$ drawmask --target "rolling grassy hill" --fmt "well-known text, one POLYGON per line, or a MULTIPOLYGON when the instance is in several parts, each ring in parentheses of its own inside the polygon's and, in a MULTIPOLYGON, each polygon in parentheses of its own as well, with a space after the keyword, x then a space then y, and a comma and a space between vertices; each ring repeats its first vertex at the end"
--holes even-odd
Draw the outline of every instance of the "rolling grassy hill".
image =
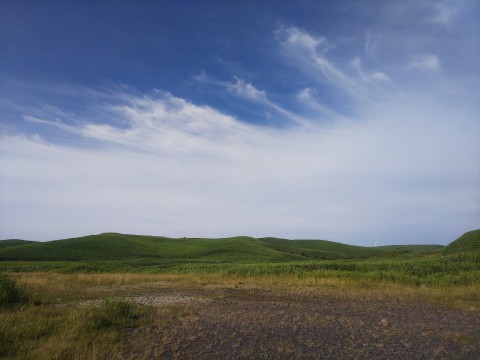
POLYGON ((323 240, 290 240, 274 238, 261 238, 260 241, 266 246, 278 251, 294 255, 299 255, 305 258, 316 259, 330 259, 353 258, 365 258, 375 256, 380 254, 382 250, 378 248, 356 246, 323 240))
POLYGON ((443 252, 446 254, 452 254, 470 252, 476 252, 476 253, 480 252, 480 229, 474 230, 466 233, 461 236, 446 247, 443 252))
POLYGON ((271 261, 289 260, 296 257, 279 252, 264 246, 258 241, 252 238, 244 237, 239 237, 220 239, 197 239, 187 238, 177 239, 162 237, 118 234, 114 233, 103 234, 55 241, 30 243, 25 245, 0 249, 0 259, 7 260, 66 261, 92 261, 140 259, 144 258, 155 259, 188 259, 226 261, 234 261, 267 259, 271 261))
POLYGON ((90 236, 45 242, 27 242, 19 240, 12 240, 0 241, 0 260, 15 261, 109 261, 143 259, 187 260, 206 261, 234 262, 284 261, 314 259, 345 259, 368 258, 385 255, 400 255, 437 249, 443 247, 439 245, 431 245, 423 246, 419 245, 388 247, 363 247, 343 244, 324 240, 290 240, 274 238, 262 238, 258 239, 244 236, 218 239, 192 238, 172 238, 153 236, 129 235, 113 233, 106 233, 90 236))
POLYGON ((0 249, 17 246, 33 243, 33 241, 20 240, 16 239, 10 239, 8 240, 4 240, 0 241, 0 249))

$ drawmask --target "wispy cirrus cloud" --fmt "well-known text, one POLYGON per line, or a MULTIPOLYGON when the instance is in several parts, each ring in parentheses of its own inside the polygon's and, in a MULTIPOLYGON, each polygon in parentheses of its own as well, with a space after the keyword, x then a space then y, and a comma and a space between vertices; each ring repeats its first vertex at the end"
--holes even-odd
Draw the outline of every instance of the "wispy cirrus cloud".
POLYGON ((103 113, 106 118, 116 117, 121 126, 113 124, 105 124, 100 121, 90 122, 86 119, 79 125, 70 125, 61 121, 58 117, 54 120, 42 119, 30 116, 25 116, 25 120, 45 125, 52 126, 87 140, 95 140, 101 143, 122 146, 127 148, 151 152, 188 153, 196 151, 218 153, 225 151, 225 145, 242 133, 248 134, 245 138, 252 138, 252 128, 237 121, 232 117, 210 107, 196 105, 169 93, 156 90, 151 93, 140 96, 123 92, 111 96, 116 98, 116 104, 104 104, 103 113))
POLYGON ((358 75, 360 80, 365 83, 374 86, 376 86, 376 81, 389 81, 390 79, 385 73, 380 71, 376 71, 371 73, 365 73, 362 67, 362 62, 361 58, 357 56, 351 62, 351 67, 356 71, 358 75))
POLYGON ((245 81, 245 80, 235 76, 233 81, 223 81, 211 78, 205 74, 201 74, 194 77, 196 80, 202 83, 218 86, 227 90, 228 92, 240 97, 254 102, 263 105, 266 110, 275 112, 278 118, 278 114, 283 118, 285 118, 297 125, 306 126, 310 126, 310 120, 300 114, 297 114, 270 100, 265 90, 259 90, 252 84, 245 81))
POLYGON ((446 26, 450 25, 455 18, 459 9, 459 4, 463 1, 450 1, 440 1, 435 4, 433 9, 433 13, 430 20, 434 23, 446 26))
POLYGON ((326 54, 329 50, 330 46, 326 39, 322 37, 312 35, 295 27, 282 27, 277 32, 277 37, 284 56, 288 58, 295 66, 310 74, 315 76, 317 79, 326 80, 346 91, 353 91, 358 90, 358 84, 331 62, 327 59, 326 54))
POLYGON ((303 88, 298 92, 296 96, 296 100, 304 106, 305 106, 309 109, 311 109, 318 115, 316 116, 322 115, 329 119, 339 119, 343 116, 336 112, 332 109, 326 106, 316 99, 319 98, 317 90, 313 88, 303 88))
POLYGON ((440 70, 441 65, 440 60, 436 55, 430 54, 426 54, 422 55, 415 56, 409 61, 408 65, 410 68, 425 71, 431 71, 435 72, 439 70, 440 70))
POLYGON ((320 84, 334 86, 345 97, 350 97, 350 100, 366 102, 370 101, 372 93, 378 90, 381 83, 388 82, 390 79, 388 75, 382 71, 365 72, 362 66, 362 62, 359 56, 354 57, 350 64, 350 68, 353 72, 349 72, 327 57, 331 45, 326 38, 313 35, 306 32, 296 27, 281 27, 277 32, 277 37, 281 50, 282 56, 303 72, 314 81, 320 84))
POLYGON ((252 84, 246 82, 242 79, 235 77, 235 82, 228 82, 225 84, 228 91, 232 92, 240 96, 242 96, 252 100, 268 103, 265 91, 259 90, 255 88, 252 84))

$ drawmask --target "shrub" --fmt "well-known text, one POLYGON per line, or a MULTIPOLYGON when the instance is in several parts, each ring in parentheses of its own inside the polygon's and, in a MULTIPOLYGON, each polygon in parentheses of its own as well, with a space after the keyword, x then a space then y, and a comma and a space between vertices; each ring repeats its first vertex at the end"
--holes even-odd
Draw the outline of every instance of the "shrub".
POLYGON ((109 329, 119 329, 125 327, 131 326, 139 316, 139 315, 135 313, 133 304, 121 299, 108 299, 103 301, 99 307, 93 306, 87 307, 81 316, 82 320, 80 323, 84 331, 99 331, 109 329))
POLYGON ((0 273, 0 307, 4 307, 12 304, 19 303, 27 301, 27 297, 23 288, 17 284, 16 280, 7 274, 0 273))

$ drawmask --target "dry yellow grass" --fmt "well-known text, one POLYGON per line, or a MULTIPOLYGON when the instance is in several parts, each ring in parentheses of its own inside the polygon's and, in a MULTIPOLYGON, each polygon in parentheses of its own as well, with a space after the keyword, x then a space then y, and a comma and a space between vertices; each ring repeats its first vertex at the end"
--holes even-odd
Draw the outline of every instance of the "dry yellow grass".
POLYGON ((34 297, 44 301, 62 302, 83 299, 96 299, 106 297, 154 293, 160 288, 190 289, 201 288, 207 289, 222 288, 233 288, 237 287, 307 292, 314 292, 320 289, 325 290, 340 291, 353 296, 369 296, 373 297, 392 296, 413 298, 420 297, 425 300, 452 305, 475 311, 480 309, 480 283, 466 286, 443 286, 439 287, 425 286, 408 286, 385 282, 359 281, 331 278, 298 278, 294 276, 277 276, 231 277, 220 274, 184 274, 180 275, 170 274, 69 274, 47 273, 16 273, 16 278, 27 287, 34 297))

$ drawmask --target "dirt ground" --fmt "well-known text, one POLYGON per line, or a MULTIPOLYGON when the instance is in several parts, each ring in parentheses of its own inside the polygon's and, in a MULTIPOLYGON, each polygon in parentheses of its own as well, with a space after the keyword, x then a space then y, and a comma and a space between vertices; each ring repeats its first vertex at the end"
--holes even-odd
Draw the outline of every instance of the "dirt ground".
POLYGON ((126 343, 122 358, 127 359, 455 359, 480 359, 480 312, 437 304, 416 298, 391 295, 369 295, 367 291, 358 292, 353 291, 321 290, 302 292, 246 288, 240 285, 235 288, 198 289, 181 291, 165 288, 155 295, 140 296, 132 300, 152 305, 156 309, 155 324, 141 328, 125 330, 126 343))

